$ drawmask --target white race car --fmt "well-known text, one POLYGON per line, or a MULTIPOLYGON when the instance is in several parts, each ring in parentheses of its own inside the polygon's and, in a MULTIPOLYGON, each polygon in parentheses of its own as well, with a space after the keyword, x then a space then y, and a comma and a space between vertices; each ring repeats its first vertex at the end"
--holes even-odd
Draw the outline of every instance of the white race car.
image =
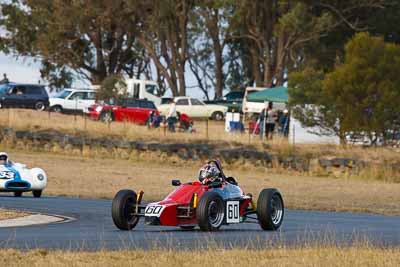
POLYGON ((0 155, 0 192, 13 192, 16 197, 22 196, 23 192, 32 191, 34 197, 39 198, 41 195, 47 184, 47 176, 43 169, 37 168, 33 168, 31 169, 27 168, 25 164, 18 163, 14 163, 8 160, 8 154, 1 152, 0 155))

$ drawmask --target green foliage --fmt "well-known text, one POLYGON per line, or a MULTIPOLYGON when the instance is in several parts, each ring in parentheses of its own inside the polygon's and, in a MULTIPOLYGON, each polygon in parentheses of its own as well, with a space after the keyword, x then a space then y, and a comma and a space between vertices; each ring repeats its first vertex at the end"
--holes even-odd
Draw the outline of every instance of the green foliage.
POLYGON ((104 101, 112 100, 117 101, 122 98, 126 98, 128 94, 127 93, 127 85, 124 81, 123 76, 114 74, 116 75, 111 75, 104 79, 98 91, 97 90, 96 96, 97 100, 106 100, 104 101))
POLYGON ((334 70, 324 75, 322 71, 309 68, 290 74, 289 90, 291 106, 294 106, 295 113, 302 122, 310 126, 318 125, 326 129, 331 129, 344 139, 345 134, 365 134, 375 143, 378 136, 384 138, 400 130, 399 120, 400 112, 400 76, 397 71, 400 67, 400 46, 392 43, 385 43, 382 37, 373 37, 366 33, 359 33, 346 45, 344 62, 335 66, 334 70))

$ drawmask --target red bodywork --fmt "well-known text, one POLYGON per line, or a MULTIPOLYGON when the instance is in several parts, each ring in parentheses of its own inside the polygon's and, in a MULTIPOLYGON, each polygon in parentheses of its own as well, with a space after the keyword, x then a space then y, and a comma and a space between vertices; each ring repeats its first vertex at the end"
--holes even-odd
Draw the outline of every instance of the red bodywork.
MULTIPOLYGON (((193 209, 193 195, 197 193, 197 201, 199 201, 204 193, 214 189, 199 182, 191 182, 193 183, 182 184, 178 188, 168 195, 165 199, 161 201, 147 204, 150 206, 154 206, 159 205, 164 207, 159 218, 159 224, 165 226, 195 225, 197 224, 195 213, 195 209, 193 209), (188 210, 189 207, 190 213, 188 210), (190 216, 186 215, 190 214, 190 216)), ((249 205, 251 201, 251 197, 244 194, 240 202, 240 216, 242 216, 244 212, 249 205)), ((223 182, 222 189, 225 186, 226 182, 223 182)))
POLYGON ((150 108, 134 107, 115 105, 107 105, 93 104, 89 109, 89 117, 94 120, 99 120, 102 112, 107 112, 112 111, 114 121, 122 122, 125 121, 134 123, 142 125, 146 124, 151 112, 158 116, 159 112, 155 109, 150 108))

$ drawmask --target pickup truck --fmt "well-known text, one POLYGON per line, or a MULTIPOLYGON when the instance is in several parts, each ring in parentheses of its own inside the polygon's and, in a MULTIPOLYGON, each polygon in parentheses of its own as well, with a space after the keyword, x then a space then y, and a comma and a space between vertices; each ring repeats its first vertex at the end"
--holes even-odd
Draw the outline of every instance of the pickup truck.
MULTIPOLYGON (((191 117, 196 118, 210 118, 214 120, 223 120, 226 113, 228 109, 226 106, 220 105, 210 104, 206 104, 200 100, 195 98, 185 97, 174 97, 174 101, 176 105, 176 110, 181 113, 184 113, 191 117)), ((159 110, 161 114, 167 116, 170 109, 170 104, 163 104, 158 107, 158 111, 159 110)))

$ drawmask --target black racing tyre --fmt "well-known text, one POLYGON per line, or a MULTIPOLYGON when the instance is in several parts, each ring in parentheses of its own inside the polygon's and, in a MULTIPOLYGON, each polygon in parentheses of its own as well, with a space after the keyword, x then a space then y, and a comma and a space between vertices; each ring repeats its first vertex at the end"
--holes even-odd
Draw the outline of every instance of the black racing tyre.
POLYGON ((196 227, 193 225, 181 225, 180 228, 184 230, 192 230, 196 227))
POLYGON ((34 106, 35 110, 37 110, 41 111, 45 110, 46 107, 44 102, 42 101, 37 101, 34 106))
POLYGON ((36 198, 40 198, 42 194, 42 190, 33 190, 32 193, 35 199, 36 198))
POLYGON ((115 196, 112 202, 112 218, 115 225, 121 230, 131 230, 136 226, 139 221, 139 216, 133 215, 134 211, 135 211, 135 207, 137 196, 135 192, 131 190, 120 190, 115 196))
POLYGON ((100 121, 105 122, 103 123, 108 123, 113 121, 114 117, 112 113, 110 112, 102 112, 100 116, 100 121))
POLYGON ((219 111, 216 111, 212 113, 211 117, 213 120, 220 121, 224 119, 224 115, 223 113, 219 111))
POLYGON ((257 214, 258 220, 260 225, 263 230, 275 230, 279 229, 282 223, 284 215, 284 204, 283 199, 280 193, 277 189, 263 189, 260 194, 257 203, 257 214))
POLYGON ((15 191, 17 192, 14 192, 14 196, 17 197, 21 197, 23 193, 24 192, 19 191, 15 191))
POLYGON ((52 106, 50 110, 57 113, 62 113, 63 109, 60 105, 55 105, 57 106, 52 106))
POLYGON ((196 215, 199 227, 203 231, 213 231, 218 230, 221 225, 223 224, 225 215, 225 205, 223 200, 219 194, 215 192, 206 192, 201 198, 198 204, 196 211, 196 215))

